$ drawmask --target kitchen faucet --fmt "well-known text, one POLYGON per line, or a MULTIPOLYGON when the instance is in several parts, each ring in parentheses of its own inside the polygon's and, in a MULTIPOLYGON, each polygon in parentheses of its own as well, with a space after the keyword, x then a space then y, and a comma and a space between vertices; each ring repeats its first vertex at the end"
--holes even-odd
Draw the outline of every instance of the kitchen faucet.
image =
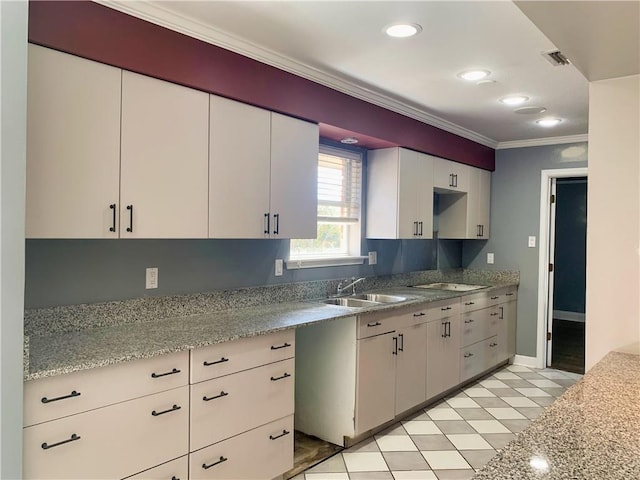
POLYGON ((355 285, 365 280, 365 277, 358 278, 352 277, 352 282, 345 286, 342 285, 342 282, 339 283, 337 289, 337 295, 342 295, 343 291, 349 288, 350 287, 352 287, 352 295, 355 295, 356 293, 355 285))

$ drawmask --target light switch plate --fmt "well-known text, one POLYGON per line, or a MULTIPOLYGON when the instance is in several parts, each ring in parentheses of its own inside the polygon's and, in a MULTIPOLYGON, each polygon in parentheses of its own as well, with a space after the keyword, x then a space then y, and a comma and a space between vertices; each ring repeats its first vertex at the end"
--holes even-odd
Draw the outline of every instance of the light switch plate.
POLYGON ((494 253, 487 253, 487 264, 494 264, 494 253))
POLYGON ((282 276, 283 274, 283 259, 276 259, 275 262, 275 276, 282 276))
POLYGON ((536 244, 536 237, 534 236, 529 236, 528 239, 528 247, 531 248, 535 248, 536 244))
POLYGON ((145 289, 154 289, 158 288, 158 267, 152 267, 150 268, 146 268, 146 284, 145 289))
POLYGON ((377 264, 377 252, 375 251, 370 251, 372 252, 368 252, 368 263, 369 265, 373 265, 377 264))

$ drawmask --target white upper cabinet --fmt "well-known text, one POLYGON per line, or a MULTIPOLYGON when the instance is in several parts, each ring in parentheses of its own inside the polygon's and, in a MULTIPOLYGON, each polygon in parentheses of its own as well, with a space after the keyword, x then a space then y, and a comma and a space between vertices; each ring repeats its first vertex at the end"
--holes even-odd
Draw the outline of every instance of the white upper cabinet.
POLYGON ((206 238, 208 223, 208 146, 209 94, 141 75, 124 71, 122 81, 122 112, 120 238, 206 238))
POLYGON ((116 68, 34 45, 28 45, 28 77, 26 227, 26 238, 118 238, 116 211, 119 199, 120 126, 121 70, 116 68))
POLYGON ((469 186, 469 167, 466 165, 439 158, 435 160, 434 169, 434 186, 436 191, 441 190, 460 192, 468 192, 469 186))
POLYGON ((319 131, 317 125, 216 96, 211 96, 210 125, 210 159, 209 182, 210 193, 209 222, 209 238, 315 238, 317 226, 317 174, 319 139, 319 131))
POLYGON ((367 163, 368 180, 367 187, 367 238, 405 239, 416 238, 427 239, 432 238, 433 222, 433 157, 406 149, 394 147, 369 152, 367 163))
POLYGON ((470 187, 468 195, 468 205, 467 238, 489 239, 490 204, 491 172, 476 168, 470 168, 470 187))

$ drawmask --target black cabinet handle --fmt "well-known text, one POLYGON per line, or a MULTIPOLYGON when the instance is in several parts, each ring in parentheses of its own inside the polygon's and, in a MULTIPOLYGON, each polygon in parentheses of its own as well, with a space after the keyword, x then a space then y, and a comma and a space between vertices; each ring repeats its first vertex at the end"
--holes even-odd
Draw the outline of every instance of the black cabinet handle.
POLYGON ((473 356, 473 354, 471 353, 467 353, 469 354, 466 354, 465 353, 464 358, 469 358, 473 356))
POLYGON ((476 303, 474 302, 465 302, 465 306, 475 305, 474 304, 476 303))
POLYGON ((398 336, 400 340, 400 346, 398 347, 398 351, 404 351, 404 334, 399 334, 398 336))
POLYGON ((423 236, 423 221, 419 221, 418 223, 419 225, 419 234, 417 235, 422 236, 423 236))
POLYGON ((264 234, 269 234, 270 228, 270 215, 269 213, 265 213, 264 216, 265 227, 264 234))
POLYGON ((220 394, 215 396, 209 397, 204 396, 202 399, 204 401, 209 401, 227 396, 230 394, 221 390, 220 394))
POLYGON ((489 298, 492 300, 500 299, 499 298, 499 296, 494 296, 489 298))
POLYGON ((221 357, 221 359, 216 361, 210 362, 204 361, 203 364, 205 366, 209 366, 224 363, 229 361, 229 358, 221 357))
POLYGON ((372 327, 381 326, 382 324, 383 323, 377 321, 373 323, 367 323, 367 327, 372 327))
POLYGON ((454 185, 452 186, 457 187, 458 187, 458 175, 456 174, 454 174, 454 185))
POLYGON ((79 440, 82 438, 80 436, 74 433, 75 434, 72 434, 70 438, 53 444, 49 444, 45 442, 41 444, 41 448, 46 450, 47 449, 53 448, 61 445, 75 441, 79 440))
POLYGON ((109 207, 112 211, 112 225, 109 229, 110 232, 115 232, 116 230, 116 204, 110 204, 109 207))
POLYGON ((424 312, 420 312, 418 313, 414 313, 413 315, 414 317, 418 317, 425 316, 425 313, 424 312))
POLYGON ((179 480, 181 479, 175 476, 173 476, 172 475, 171 480, 179 480))
POLYGON ((415 221, 413 223, 414 226, 413 231, 413 235, 416 236, 418 235, 418 223, 419 222, 415 221))
POLYGON ((488 346, 493 347, 494 347, 498 345, 497 343, 492 343, 488 346))
POLYGON ((290 377, 291 375, 285 372, 282 376, 278 377, 271 377, 271 381, 276 381, 290 377))
POLYGON ((282 345, 278 346, 271 346, 271 350, 277 350, 279 349, 291 347, 292 345, 286 342, 282 345))
POLYGON ((275 440, 279 438, 283 437, 289 434, 290 434, 290 432, 286 430, 283 430, 281 434, 275 436, 271 435, 269 436, 270 440, 275 440))
POLYGON ((447 323, 446 321, 447 328, 446 333, 446 337, 451 337, 451 323, 449 320, 447 323))
POLYGON ((454 186, 453 181, 453 176, 455 176, 451 173, 452 174, 449 174, 450 181, 449 182, 449 186, 452 187, 454 186))
POLYGON ((278 235, 279 233, 279 220, 280 214, 274 214, 274 220, 275 228, 273 232, 274 234, 278 235))
POLYGON ((502 320, 504 319, 504 307, 500 306, 499 308, 500 310, 500 314, 499 319, 502 320))
POLYGON ((170 375, 176 374, 181 372, 181 370, 174 368, 171 371, 159 374, 155 373, 155 372, 151 374, 151 377, 154 378, 158 378, 170 375))
POLYGON ((154 410, 151 412, 152 416, 159 416, 168 413, 176 411, 180 409, 181 409, 181 407, 175 404, 171 407, 172 408, 159 412, 158 412, 154 410))
POLYGON ((441 308, 441 311, 447 311, 452 309, 452 307, 448 306, 449 307, 441 308))
POLYGON ((513 293, 506 293, 506 296, 512 296, 515 294, 513 293))
POLYGON ((126 231, 129 232, 133 232, 133 205, 127 205, 126 208, 130 213, 130 223, 129 227, 127 227, 126 231))
POLYGON ((449 322, 442 322, 441 324, 443 328, 443 333, 441 335, 442 338, 446 338, 447 334, 446 336, 447 328, 447 323, 449 322))
POLYGON ((205 469, 205 470, 222 463, 227 461, 229 459, 223 456, 220 456, 218 461, 208 465, 204 463, 202 464, 202 468, 205 469))
POLYGON ((481 236, 484 237, 484 226, 482 223, 481 228, 481 236))
POLYGON ((490 316, 496 316, 499 314, 496 312, 492 313, 491 312, 490 316))
POLYGON ((398 337, 394 336, 393 338, 394 344, 394 349, 392 352, 393 355, 397 355, 398 353, 398 337))
POLYGON ((467 324, 473 323, 475 321, 472 319, 467 319, 469 320, 465 320, 464 323, 467 324))
POLYGON ((68 395, 62 396, 49 399, 50 398, 44 397, 41 398, 41 402, 45 404, 62 400, 77 397, 81 395, 81 393, 74 390, 68 395))

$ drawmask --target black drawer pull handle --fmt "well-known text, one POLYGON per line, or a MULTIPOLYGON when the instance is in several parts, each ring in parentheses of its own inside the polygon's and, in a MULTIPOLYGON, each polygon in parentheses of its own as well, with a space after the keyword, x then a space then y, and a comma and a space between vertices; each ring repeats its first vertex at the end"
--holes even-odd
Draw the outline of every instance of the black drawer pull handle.
POLYGON ((506 296, 512 296, 515 294, 513 293, 506 293, 506 296))
POLYGON ((171 480, 180 480, 178 477, 174 476, 173 477, 172 475, 171 480))
POLYGON ((112 211, 112 225, 109 229, 110 232, 115 232, 116 230, 116 204, 110 204, 109 207, 112 211))
POLYGON ((210 366, 212 365, 224 363, 229 361, 229 359, 224 357, 221 357, 221 359, 217 361, 210 362, 204 361, 203 364, 205 366, 210 366))
POLYGON ((209 397, 204 396, 202 399, 204 401, 209 401, 227 396, 230 394, 227 392, 221 391, 220 394, 215 396, 209 397))
POLYGON ((383 324, 380 322, 376 322, 374 323, 367 323, 367 327, 373 327, 380 326, 383 324))
POLYGON ((72 434, 70 438, 53 444, 47 444, 46 442, 41 444, 42 449, 48 449, 52 448, 71 442, 78 440, 82 439, 81 438, 80 436, 74 433, 75 434, 72 434))
POLYGON ((467 353, 469 354, 466 354, 465 353, 464 358, 469 358, 473 356, 473 354, 471 353, 467 353))
POLYGON ((70 398, 77 397, 81 395, 81 393, 74 390, 68 395, 57 397, 50 399, 46 397, 41 397, 41 402, 45 404, 53 402, 70 398))
POLYGON ((176 374, 181 372, 181 370, 174 368, 171 371, 159 374, 153 373, 151 375, 152 378, 158 378, 169 375, 176 374))
POLYGON ((452 309, 452 307, 448 306, 449 307, 441 308, 442 311, 447 311, 452 309))
POLYGON ((469 320, 465 320, 464 323, 467 324, 473 323, 475 321, 472 319, 467 319, 469 320))
POLYGON ((465 302, 465 306, 475 305, 474 304, 476 303, 474 302, 465 302))
POLYGON ((205 469, 205 470, 222 463, 227 461, 229 459, 223 456, 220 456, 219 460, 213 463, 208 465, 204 463, 202 464, 202 468, 205 469))
POLYGON ((274 217, 275 228, 273 232, 273 234, 279 235, 279 222, 280 214, 278 213, 273 215, 274 217))
POLYGON ((290 377, 291 375, 285 372, 282 376, 278 377, 271 377, 271 381, 276 381, 290 377))
POLYGON ((413 315, 414 317, 418 317, 425 316, 425 313, 423 312, 419 312, 421 313, 414 313, 413 315))
POLYGON ((495 297, 490 297, 491 300, 494 300, 499 299, 499 296, 493 296, 495 297))
POLYGON ((488 346, 493 347, 494 347, 498 345, 497 343, 493 343, 488 346))
POLYGON ((495 316, 500 315, 496 312, 492 313, 491 312, 490 316, 495 316))
POLYGON ((287 435, 291 433, 290 432, 286 430, 283 430, 282 433, 276 436, 272 436, 272 435, 269 436, 270 440, 275 440, 282 437, 287 435))
POLYGON ((291 347, 292 345, 286 342, 282 345, 278 346, 271 346, 271 350, 277 350, 279 349, 291 347))
POLYGON ((130 220, 129 227, 126 228, 126 231, 129 232, 133 232, 133 205, 128 205, 127 204, 126 209, 130 211, 130 220))
POLYGON ((175 404, 172 407, 172 408, 159 412, 157 412, 154 410, 150 413, 154 416, 159 416, 168 413, 176 411, 180 409, 181 409, 181 407, 175 404))
POLYGON ((270 228, 270 215, 269 213, 265 213, 264 215, 265 223, 265 227, 264 234, 269 234, 270 228))

